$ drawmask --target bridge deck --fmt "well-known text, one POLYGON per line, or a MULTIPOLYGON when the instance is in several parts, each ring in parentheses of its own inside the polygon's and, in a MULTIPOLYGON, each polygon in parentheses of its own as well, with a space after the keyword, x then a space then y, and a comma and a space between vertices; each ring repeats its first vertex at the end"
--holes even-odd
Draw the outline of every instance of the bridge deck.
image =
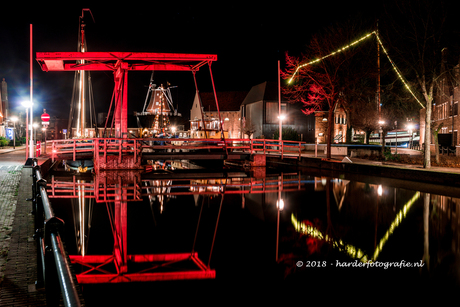
POLYGON ((51 148, 52 162, 58 159, 67 160, 73 160, 94 159, 95 169, 135 169, 140 167, 142 160, 210 160, 214 161, 237 160, 244 161, 256 155, 275 155, 284 158, 296 158, 300 160, 304 142, 261 139, 181 139, 173 138, 169 139, 159 138, 148 139, 144 138, 135 139, 121 138, 94 138, 92 139, 72 139, 47 141, 46 147, 51 148))

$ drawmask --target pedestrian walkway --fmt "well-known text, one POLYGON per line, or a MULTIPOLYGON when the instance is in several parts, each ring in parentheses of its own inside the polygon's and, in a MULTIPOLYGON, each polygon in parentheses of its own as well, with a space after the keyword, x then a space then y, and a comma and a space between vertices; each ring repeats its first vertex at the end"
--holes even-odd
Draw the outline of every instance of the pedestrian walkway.
POLYGON ((19 186, 22 170, 22 166, 8 166, 0 165, 0 239, 0 278, 2 278, 4 266, 6 263, 7 256, 11 238, 13 222, 16 210, 19 190, 19 186))
POLYGON ((33 238, 34 230, 32 211, 32 202, 28 201, 32 196, 31 185, 32 187, 32 168, 25 168, 23 164, 13 163, 2 163, 2 154, 16 150, 24 150, 26 146, 16 146, 16 148, 0 148, 0 155, 0 306, 46 306, 45 291, 40 289, 36 289, 35 282, 37 278, 37 254, 35 242, 33 238))
POLYGON ((0 154, 6 153, 14 151, 21 150, 25 149, 27 147, 24 145, 20 145, 22 146, 17 146, 13 147, 13 146, 0 147, 0 154))
POLYGON ((1 248, 7 248, 7 250, 2 249, 1 262, 2 262, 0 288, 0 306, 46 306, 45 294, 44 290, 36 289, 35 282, 37 279, 37 256, 36 246, 33 237, 34 231, 33 218, 31 213, 32 209, 32 202, 25 200, 32 196, 31 187, 32 185, 31 168, 23 168, 22 166, 20 170, 10 171, 0 169, 0 172, 4 172, 7 176, 3 178, 2 188, 6 186, 5 190, 10 197, 5 198, 1 196, 0 203, 6 207, 1 212, 1 217, 4 222, 2 229, 9 228, 6 234, 6 244, 1 248))
MULTIPOLYGON (((347 156, 341 155, 332 155, 331 158, 333 160, 342 162, 347 162, 371 165, 378 166, 388 166, 395 167, 403 169, 417 169, 430 171, 435 172, 455 173, 460 174, 460 168, 452 167, 440 167, 432 165, 429 169, 425 169, 422 165, 407 164, 389 161, 381 161, 362 158, 350 157, 344 158, 347 156)), ((417 150, 398 148, 398 154, 403 154, 413 156, 421 156, 422 152, 417 150)), ((307 151, 302 153, 302 157, 315 157, 323 159, 327 158, 325 153, 318 151, 316 155, 314 151, 307 151)), ((436 156, 432 155, 431 160, 433 162, 436 156)), ((395 154, 395 150, 396 149, 392 148, 392 153, 395 154)))

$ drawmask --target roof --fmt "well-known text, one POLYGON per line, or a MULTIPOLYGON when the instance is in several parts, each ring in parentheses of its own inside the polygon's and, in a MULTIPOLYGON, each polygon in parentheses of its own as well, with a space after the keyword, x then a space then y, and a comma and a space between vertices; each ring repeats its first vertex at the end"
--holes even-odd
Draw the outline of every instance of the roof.
MULTIPOLYGON (((247 91, 229 91, 227 92, 217 92, 217 97, 220 111, 239 111, 241 103, 242 103, 248 93, 247 91)), ((213 92, 200 92, 201 102, 205 112, 208 111, 217 111, 213 92)))
POLYGON ((260 84, 253 86, 244 100, 242 104, 244 105, 260 101, 278 101, 279 99, 278 86, 278 82, 267 81, 260 84))

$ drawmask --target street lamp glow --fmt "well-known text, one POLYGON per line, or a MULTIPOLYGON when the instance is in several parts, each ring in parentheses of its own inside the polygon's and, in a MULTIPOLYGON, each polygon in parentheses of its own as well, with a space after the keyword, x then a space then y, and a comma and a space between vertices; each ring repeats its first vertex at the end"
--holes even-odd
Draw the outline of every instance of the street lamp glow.
POLYGON ((283 114, 282 114, 279 116, 277 117, 282 121, 287 117, 283 114))
POLYGON ((23 101, 21 104, 22 106, 28 109, 29 108, 33 106, 33 103, 30 101, 23 101))
POLYGON ((277 209, 278 208, 281 212, 284 208, 284 201, 285 200, 281 199, 280 200, 276 202, 277 209))
POLYGON ((379 196, 382 196, 382 186, 380 185, 379 184, 378 189, 377 191, 379 196))

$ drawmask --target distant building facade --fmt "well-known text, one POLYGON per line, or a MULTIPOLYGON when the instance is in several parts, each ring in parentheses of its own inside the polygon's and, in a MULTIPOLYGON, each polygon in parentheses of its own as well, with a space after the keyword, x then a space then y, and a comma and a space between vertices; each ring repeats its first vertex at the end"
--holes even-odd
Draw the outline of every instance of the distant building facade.
MULTIPOLYGON (((230 91, 226 92, 217 92, 217 99, 219 106, 220 115, 224 130, 228 131, 228 138, 242 138, 242 133, 240 125, 241 118, 240 117, 240 106, 247 94, 247 92, 241 91, 230 91)), ((205 119, 219 119, 219 115, 216 104, 214 94, 213 92, 203 92, 195 95, 192 107, 190 111, 190 120, 198 119, 202 119, 202 113, 205 119)))
MULTIPOLYGON (((273 139, 276 132, 279 131, 279 105, 278 82, 263 82, 263 83, 253 86, 245 98, 240 108, 241 124, 241 131, 243 131, 244 137, 261 138, 273 139)), ((315 136, 315 115, 306 116, 301 111, 301 107, 297 104, 291 104, 281 96, 281 113, 285 118, 282 123, 283 127, 289 127, 297 131, 300 141, 310 142, 314 142, 315 136)))
MULTIPOLYGON (((442 125, 438 135, 439 144, 443 147, 450 147, 451 150, 456 152, 456 156, 460 155, 460 141, 458 132, 460 129, 459 106, 460 94, 459 84, 460 76, 460 64, 457 64, 454 68, 453 66, 451 73, 445 73, 443 78, 438 83, 435 93, 432 110, 431 123, 431 129, 436 128, 442 125)), ((420 112, 420 142, 422 145, 425 141, 425 122, 426 108, 423 108, 420 112)), ((431 138, 432 150, 434 150, 434 137, 432 133, 431 138)))
POLYGON ((8 94, 7 83, 4 78, 3 78, 0 90, 1 103, 0 106, 0 136, 6 137, 6 127, 8 123, 7 120, 9 115, 8 94))

